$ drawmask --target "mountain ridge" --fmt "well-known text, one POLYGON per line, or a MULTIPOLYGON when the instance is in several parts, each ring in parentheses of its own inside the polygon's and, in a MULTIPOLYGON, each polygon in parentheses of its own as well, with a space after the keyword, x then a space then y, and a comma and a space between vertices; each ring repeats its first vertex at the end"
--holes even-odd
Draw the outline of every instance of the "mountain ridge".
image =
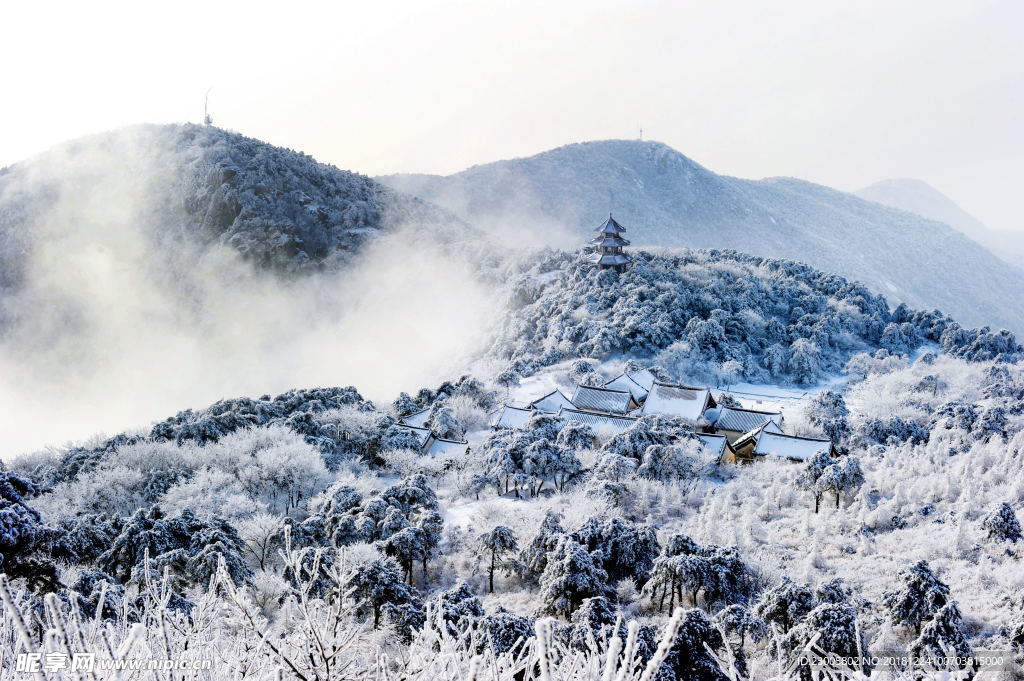
POLYGON ((956 204, 952 199, 922 180, 911 178, 889 178, 857 190, 856 195, 871 201, 946 224, 987 248, 994 254, 1012 265, 1024 268, 1024 235, 1010 231, 994 230, 956 204))
POLYGON ((630 231, 629 236, 636 245, 733 249, 764 256, 794 259, 862 282, 896 300, 918 308, 937 308, 972 325, 1004 326, 1017 331, 1024 329, 1024 304, 1008 300, 999 291, 1024 289, 1024 274, 949 226, 797 178, 740 179, 715 173, 663 143, 631 140, 606 140, 565 145, 533 156, 482 164, 451 175, 393 175, 376 178, 385 184, 437 204, 491 234, 507 234, 512 226, 557 247, 580 242, 610 209, 630 231))

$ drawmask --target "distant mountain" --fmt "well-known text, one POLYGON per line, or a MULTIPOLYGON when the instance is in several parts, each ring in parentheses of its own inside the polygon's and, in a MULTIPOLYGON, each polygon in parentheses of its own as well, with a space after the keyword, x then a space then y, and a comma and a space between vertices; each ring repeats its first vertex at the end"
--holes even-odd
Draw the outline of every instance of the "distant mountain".
POLYGON ((217 128, 192 125, 142 125, 81 138, 0 171, 0 288, 13 286, 20 278, 38 247, 79 238, 82 244, 121 246, 126 238, 142 238, 146 248, 164 249, 170 257, 184 246, 225 244, 258 267, 293 273, 323 268, 344 260, 372 235, 411 223, 459 224, 455 217, 421 200, 401 194, 365 176, 320 163, 309 156, 217 128))
POLYGON ((1019 267, 1024 267, 1024 233, 992 230, 979 220, 965 211, 949 198, 927 183, 916 179, 901 178, 883 180, 857 191, 857 195, 865 199, 922 216, 948 225, 988 248, 999 257, 1019 267))
POLYGON ((968 324, 1002 326, 1017 331, 1024 330, 1024 302, 1006 292, 1024 290, 1024 274, 946 225, 809 182, 784 177, 753 181, 717 175, 662 143, 614 140, 567 145, 535 156, 475 166, 452 176, 397 175, 378 178, 382 183, 445 207, 480 228, 506 238, 541 239, 558 246, 579 243, 613 210, 635 245, 734 249, 758 255, 793 259, 861 281, 889 298, 919 308, 938 308, 968 324))

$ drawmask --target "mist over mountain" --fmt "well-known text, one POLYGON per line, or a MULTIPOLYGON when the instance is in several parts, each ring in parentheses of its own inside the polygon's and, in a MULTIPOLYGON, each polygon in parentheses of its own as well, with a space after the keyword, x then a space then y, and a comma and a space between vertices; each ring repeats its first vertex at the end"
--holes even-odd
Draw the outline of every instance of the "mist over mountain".
POLYGON ((883 180, 857 191, 857 196, 888 206, 916 214, 926 218, 947 224, 981 244, 1006 261, 1019 267, 1024 267, 1024 235, 1018 232, 993 230, 964 210, 951 199, 924 181, 907 178, 896 178, 883 180))
POLYGON ((612 210, 629 230, 634 245, 734 249, 758 255, 794 259, 862 282, 891 299, 919 308, 937 308, 969 324, 1024 329, 1024 303, 1006 295, 1006 291, 1023 290, 1024 274, 948 226, 816 184, 790 178, 774 178, 755 181, 717 175, 662 143, 621 140, 612 140, 568 145, 530 157, 476 166, 450 176, 396 175, 378 178, 384 183, 443 206, 499 238, 538 239, 559 247, 578 243, 612 210))
POLYGON ((456 217, 419 199, 403 195, 364 176, 316 162, 312 157, 216 128, 188 125, 132 127, 72 141, 0 171, 0 406, 10 418, 4 432, 4 454, 105 430, 144 425, 179 406, 236 394, 286 390, 297 385, 359 382, 370 395, 390 394, 412 376, 424 381, 440 378, 477 341, 494 307, 480 273, 480 240, 456 217))

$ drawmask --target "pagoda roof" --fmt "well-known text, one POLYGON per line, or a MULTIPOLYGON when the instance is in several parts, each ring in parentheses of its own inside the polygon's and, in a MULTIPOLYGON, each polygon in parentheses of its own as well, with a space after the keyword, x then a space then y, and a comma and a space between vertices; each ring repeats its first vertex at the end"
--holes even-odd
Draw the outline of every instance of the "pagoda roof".
POLYGON ((626 232, 627 230, 614 220, 610 213, 608 220, 595 230, 597 232, 603 234, 620 234, 626 232))
POLYGON ((628 246, 631 242, 615 234, 602 234, 591 240, 590 243, 600 247, 624 246, 628 246))
POLYGON ((622 254, 598 254, 600 253, 591 255, 591 261, 599 265, 627 265, 630 261, 629 256, 622 254))

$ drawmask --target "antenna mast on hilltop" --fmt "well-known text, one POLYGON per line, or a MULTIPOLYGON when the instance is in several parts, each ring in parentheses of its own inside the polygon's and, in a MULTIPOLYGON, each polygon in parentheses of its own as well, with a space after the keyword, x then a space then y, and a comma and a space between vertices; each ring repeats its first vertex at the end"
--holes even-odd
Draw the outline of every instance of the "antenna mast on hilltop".
POLYGON ((212 85, 206 92, 204 100, 204 116, 203 120, 204 124, 208 126, 212 125, 212 119, 208 112, 208 104, 209 94, 212 89, 212 85))

